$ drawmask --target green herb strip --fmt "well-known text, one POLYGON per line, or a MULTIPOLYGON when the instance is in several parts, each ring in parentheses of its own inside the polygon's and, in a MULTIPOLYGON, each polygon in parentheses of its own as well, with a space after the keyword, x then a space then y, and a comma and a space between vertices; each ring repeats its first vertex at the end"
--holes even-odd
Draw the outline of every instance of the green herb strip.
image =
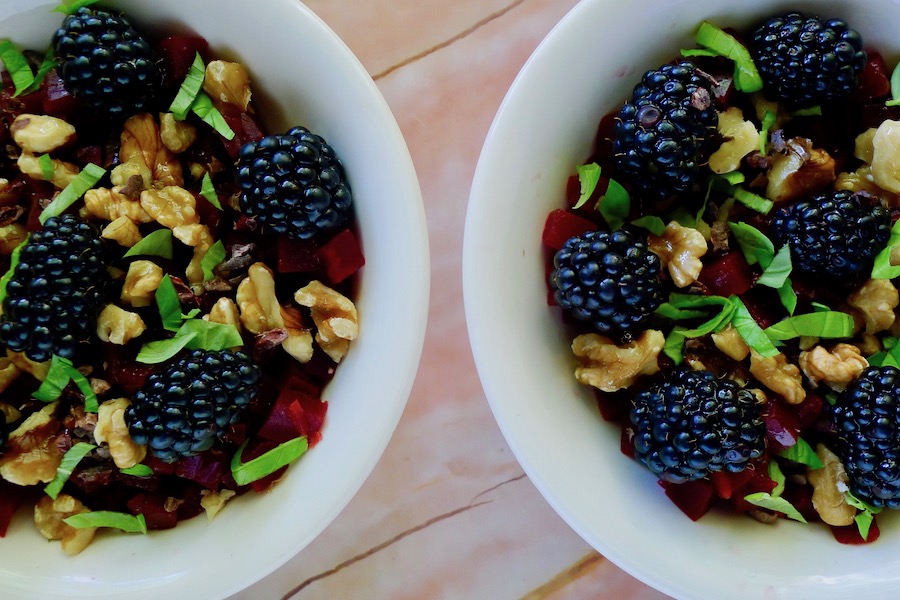
POLYGON ((805 465, 812 469, 818 469, 824 467, 816 453, 808 443, 802 438, 798 438, 796 444, 779 452, 778 455, 788 460, 805 465))
POLYGON ((47 154, 42 154, 37 158, 41 173, 41 177, 46 181, 52 181, 54 174, 54 167, 52 158, 47 154))
POLYGON ((657 311, 657 315, 676 320, 694 318, 698 316, 706 316, 705 312, 696 309, 705 307, 720 306, 721 310, 703 323, 692 329, 679 326, 674 327, 666 339, 663 349, 663 353, 679 365, 683 360, 683 348, 684 342, 687 338, 700 337, 720 330, 731 321, 735 307, 730 299, 719 296, 699 296, 674 293, 669 296, 669 302, 663 304, 657 311))
POLYGON ((0 303, 4 302, 7 295, 7 286, 9 281, 12 277, 19 262, 22 249, 29 240, 30 234, 27 234, 25 238, 12 252, 10 258, 10 266, 0 279, 0 303))
POLYGON ((94 187, 106 173, 106 170, 92 163, 88 163, 82 170, 54 199, 39 215, 39 223, 44 224, 47 219, 51 217, 60 215, 80 198, 90 189, 94 187))
POLYGON ((696 36, 696 40, 699 45, 714 51, 720 55, 728 58, 734 62, 734 84, 739 91, 750 93, 758 91, 763 88, 763 82, 748 50, 733 37, 711 23, 704 21, 698 30, 696 36))
POLYGON ((648 231, 654 235, 659 236, 663 236, 666 227, 665 223, 660 217, 652 215, 648 215, 636 219, 630 222, 633 226, 639 227, 648 231))
POLYGON ((624 224, 630 212, 631 201, 628 193, 622 185, 610 178, 607 190, 598 203, 597 208, 612 231, 620 229, 624 224))
POLYGON ((765 267, 762 276, 757 280, 757 284, 776 289, 782 288, 785 284, 792 270, 792 264, 790 250, 788 245, 783 245, 777 252, 767 267, 765 267))
POLYGON ((780 341, 802 337, 817 337, 830 339, 847 338, 852 335, 854 321, 850 315, 839 311, 823 311, 789 317, 767 328, 764 333, 771 339, 780 341))
POLYGON ((754 319, 742 301, 736 296, 732 296, 731 300, 735 307, 731 323, 750 348, 759 354, 764 357, 773 357, 781 353, 775 346, 772 341, 754 319))
POLYGON ((764 269, 768 267, 774 259, 775 255, 774 245, 771 240, 756 228, 743 222, 729 222, 728 224, 746 260, 750 265, 759 264, 764 269))
POLYGON ((60 12, 68 15, 70 14, 74 14, 79 8, 91 5, 99 1, 100 0, 70 0, 63 2, 54 9, 55 12, 60 12))
POLYGON ((87 454, 97 446, 83 442, 79 442, 71 447, 64 455, 59 466, 58 466, 55 478, 44 488, 45 493, 55 500, 76 467, 87 454))
POLYGON ((791 115, 797 117, 814 116, 822 116, 822 107, 817 105, 796 110, 791 115))
POLYGON ((161 340, 153 341, 143 344, 136 357, 137 362, 148 364, 156 364, 164 362, 173 357, 188 345, 197 334, 190 334, 188 335, 177 335, 173 338, 161 340))
POLYGON ((243 486, 263 478, 275 472, 294 461, 304 454, 308 448, 307 437, 303 436, 283 443, 263 454, 245 463, 241 463, 241 458, 246 442, 240 446, 231 461, 231 471, 236 484, 243 486))
POLYGON ((210 97, 205 92, 200 91, 191 106, 191 110, 199 117, 223 137, 228 140, 233 139, 235 135, 234 131, 229 126, 220 112, 215 107, 210 97))
POLYGON ((130 514, 110 511, 92 511, 73 515, 62 520, 63 522, 77 529, 86 528, 97 528, 102 527, 115 528, 127 533, 147 533, 147 528, 144 516, 141 514, 135 516, 130 514))
POLYGON ((182 325, 182 309, 177 291, 170 277, 167 273, 162 279, 154 295, 155 300, 162 322, 163 328, 169 331, 177 332, 182 325))
POLYGON ((208 172, 205 172, 201 182, 200 194, 204 198, 220 211, 223 210, 211 178, 208 172))
POLYGON ((155 473, 149 466, 142 464, 137 464, 131 467, 120 469, 121 473, 128 475, 140 477, 146 477, 151 476, 155 473))
POLYGON ((791 280, 789 278, 785 280, 783 285, 777 289, 777 293, 782 304, 791 316, 794 314, 798 301, 797 295, 793 289, 791 280))
POLYGON ((770 200, 739 187, 735 187, 731 190, 731 194, 738 202, 751 209, 762 214, 768 214, 775 204, 770 200))
POLYGON ((139 241, 124 254, 124 257, 139 256, 156 256, 168 259, 172 259, 173 255, 172 233, 171 229, 163 228, 150 233, 139 241))
POLYGON ((900 368, 900 345, 897 338, 892 336, 887 336, 882 339, 883 350, 874 354, 867 359, 870 366, 891 366, 896 368, 900 368))
POLYGON ((808 523, 802 515, 790 502, 781 497, 775 497, 768 493, 764 492, 758 492, 744 496, 744 500, 756 506, 782 513, 789 518, 804 523, 808 523))
POLYGON ((226 252, 223 242, 220 240, 214 243, 207 251, 201 259, 201 267, 204 277, 204 281, 210 281, 216 277, 214 271, 215 267, 222 263, 226 256, 226 252))
POLYGON ((681 49, 680 52, 683 57, 717 57, 721 55, 713 50, 699 48, 697 49, 681 49))
POLYGON ((871 279, 893 279, 900 276, 900 265, 891 265, 891 255, 895 248, 900 247, 900 219, 891 228, 889 239, 885 247, 876 255, 871 274, 871 279))
POLYGON ((27 60, 23 54, 8 40, 2 40, 0 43, 0 59, 14 84, 15 90, 14 96, 18 96, 31 86, 35 82, 35 77, 27 60))
POLYGON ((874 507, 857 498, 848 490, 844 492, 844 496, 847 503, 860 511, 855 517, 855 522, 862 539, 867 540, 872 522, 874 521, 874 515, 880 513, 882 509, 878 507, 874 507))
POLYGON ((893 71, 890 80, 891 99, 886 102, 886 106, 893 106, 900 105, 900 62, 898 62, 893 71))
POLYGON ((771 496, 778 497, 783 493, 785 487, 786 479, 777 462, 778 461, 770 460, 768 464, 768 472, 770 479, 776 482, 776 487, 771 491, 771 496))
POLYGON ((190 318, 184 322, 172 338, 144 343, 136 358, 137 362, 148 364, 155 364, 163 362, 173 357, 183 349, 200 349, 215 351, 237 347, 243 345, 243 339, 234 325, 209 322, 199 319, 190 318))
POLYGON ((770 130, 775 124, 777 120, 777 113, 772 111, 767 110, 764 115, 761 121, 760 140, 759 151, 763 154, 765 154, 767 150, 768 140, 768 134, 770 130))
POLYGON ((580 194, 578 202, 574 206, 575 209, 580 208, 588 201, 595 190, 600 178, 601 169, 597 163, 590 163, 576 166, 576 172, 578 176, 580 185, 580 194))
POLYGON ((53 354, 47 376, 38 388, 32 395, 36 399, 48 403, 58 399, 70 381, 74 382, 84 397, 84 404, 86 412, 97 413, 99 406, 98 400, 89 382, 85 376, 75 368, 70 360, 53 354))
POLYGON ((181 84, 176 96, 168 109, 174 116, 176 120, 184 120, 191 109, 193 104, 201 90, 205 77, 206 66, 198 51, 194 59, 184 80, 181 84))

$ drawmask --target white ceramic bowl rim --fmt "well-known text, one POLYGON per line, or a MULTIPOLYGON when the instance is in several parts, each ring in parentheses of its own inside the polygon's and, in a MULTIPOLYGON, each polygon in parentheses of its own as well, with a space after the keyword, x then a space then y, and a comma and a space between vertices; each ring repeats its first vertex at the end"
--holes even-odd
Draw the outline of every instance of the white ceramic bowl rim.
MULTIPOLYGON (((321 442, 289 469, 285 478, 268 494, 249 494, 232 501, 211 523, 201 515, 169 531, 140 536, 100 535, 86 551, 75 557, 65 557, 57 544, 49 544, 38 535, 24 506, 0 545, 0 596, 6 600, 44 598, 222 598, 238 592, 277 568, 313 540, 343 509, 373 469, 398 422, 412 386, 423 344, 429 293, 429 262, 427 232, 420 190, 410 155, 393 115, 371 78, 344 43, 311 11, 297 0, 270 0, 254 3, 237 0, 158 0, 144 2, 108 1, 105 6, 121 7, 139 23, 204 35, 215 55, 244 63, 251 72, 258 112, 273 133, 301 124, 326 138, 342 158, 352 185, 366 265, 361 272, 357 301, 362 331, 324 395, 330 406, 321 442), (252 5, 252 18, 244 16, 252 5)), ((19 47, 43 50, 63 16, 50 10, 59 3, 45 0, 6 0, 0 7, 0 38, 11 38, 19 47)))

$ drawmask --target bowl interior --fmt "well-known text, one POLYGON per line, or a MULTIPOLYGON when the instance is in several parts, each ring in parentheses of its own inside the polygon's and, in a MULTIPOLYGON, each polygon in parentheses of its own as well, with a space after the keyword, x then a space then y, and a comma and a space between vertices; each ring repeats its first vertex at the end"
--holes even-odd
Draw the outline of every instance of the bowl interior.
POLYGON ((861 32, 868 48, 879 48, 890 66, 900 55, 895 35, 900 19, 897 2, 889 0, 786 2, 776 0, 736 3, 728 1, 584 0, 563 19, 532 55, 507 94, 485 142, 472 187, 466 225, 463 268, 466 311, 471 342, 481 380, 495 416, 515 455, 548 502, 588 543, 630 573, 670 595, 683 598, 893 598, 900 587, 900 523, 894 514, 879 518, 882 538, 870 546, 840 546, 826 529, 782 520, 770 528, 750 520, 711 513, 694 524, 668 500, 649 472, 619 452, 619 428, 601 419, 589 389, 574 382, 570 342, 556 314, 547 307, 541 231, 548 211, 564 206, 565 181, 588 155, 601 116, 621 105, 643 72, 673 59, 681 48, 693 48, 696 28, 704 18, 722 27, 747 27, 774 13, 797 9, 829 18, 840 16, 861 32))
MULTIPOLYGON (((294 125, 303 125, 326 138, 342 158, 350 179, 367 264, 361 271, 357 301, 362 332, 325 392, 329 410, 322 441, 288 471, 287 475, 270 493, 238 497, 211 523, 202 516, 180 524, 176 529, 144 536, 100 535, 83 554, 69 558, 38 535, 24 507, 5 538, 0 540, 0 596, 7 598, 163 598, 220 598, 239 591, 278 567, 317 536, 349 501, 375 465, 396 426, 412 385, 423 343, 428 301, 429 269, 427 234, 420 192, 408 151, 392 114, 368 74, 339 38, 307 8, 294 0, 275 0, 250 5, 240 0, 156 0, 152 2, 109 2, 104 5, 122 8, 141 26, 206 36, 215 55, 242 62, 250 69, 259 114, 271 132, 281 132, 294 125), (385 340, 392 340, 386 353, 385 340)), ((44 50, 62 18, 46 0, 16 0, 0 8, 0 39, 9 38, 21 48, 44 50)))

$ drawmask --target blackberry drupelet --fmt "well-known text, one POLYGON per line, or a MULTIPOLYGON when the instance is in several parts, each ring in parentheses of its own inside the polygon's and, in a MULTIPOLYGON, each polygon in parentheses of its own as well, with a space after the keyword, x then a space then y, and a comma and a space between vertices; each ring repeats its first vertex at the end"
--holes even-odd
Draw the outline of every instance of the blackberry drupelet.
POLYGON ((159 74, 151 46, 124 16, 83 6, 66 18, 53 37, 52 43, 55 55, 59 61, 59 73, 66 87, 76 96, 84 99, 95 109, 105 111, 114 116, 124 116, 151 109, 159 87, 159 74))
POLYGON ((598 231, 570 238, 554 257, 554 268, 550 280, 557 304, 576 319, 591 322, 597 331, 603 333, 622 333, 636 329, 663 301, 659 274, 661 265, 657 255, 650 250, 644 237, 623 229, 612 232, 598 231))
POLYGON ((854 193, 846 190, 823 194, 778 210, 772 218, 771 231, 773 241, 778 245, 789 244, 794 268, 811 275, 826 276, 835 282, 849 282, 871 269, 875 256, 886 244, 890 235, 891 219, 888 212, 877 199, 863 192, 854 193))
POLYGON ((876 507, 900 508, 900 420, 900 369, 889 367, 870 367, 840 395, 830 410, 838 440, 835 450, 848 473, 851 492, 859 498, 876 507))
POLYGON ((246 144, 240 151, 238 166, 238 180, 243 192, 240 198, 240 209, 248 216, 257 219, 268 231, 294 238, 308 239, 321 232, 333 230, 346 223, 351 213, 351 191, 346 181, 343 166, 332 147, 321 137, 302 127, 294 127, 285 134, 268 136, 259 141, 246 144))
POLYGON ((96 227, 72 215, 47 218, 43 230, 33 233, 20 252, 19 259, 7 284, 0 324, 0 341, 14 352, 24 352, 27 357, 39 363, 49 359, 54 354, 73 360, 78 344, 88 344, 95 334, 97 316, 104 301, 104 294, 110 278, 106 268, 104 244, 96 227))
POLYGON ((151 374, 145 384, 134 396, 125 414, 125 420, 132 438, 137 444, 148 444, 150 452, 162 460, 173 461, 180 457, 192 456, 211 448, 218 437, 227 432, 229 425, 237 423, 258 391, 260 368, 243 352, 194 350, 163 370, 151 374))
POLYGON ((816 17, 806 17, 797 11, 771 18, 755 30, 750 41, 750 51, 768 92, 795 107, 807 107, 845 96, 857 88, 859 75, 865 66, 867 59, 860 34, 850 28, 844 21, 836 19, 824 21, 816 17))
POLYGON ((693 64, 685 62, 677 65, 668 65, 645 73, 641 82, 634 88, 632 97, 619 112, 614 131, 613 148, 616 166, 632 186, 653 197, 663 198, 684 193, 689 190, 699 174, 700 165, 706 160, 706 140, 715 130, 718 120, 714 105, 710 82, 698 72, 693 64))
POLYGON ((761 405, 752 393, 729 380, 718 380, 708 371, 696 371, 678 367, 662 382, 633 396, 629 417, 634 429, 635 458, 663 480, 678 483, 701 478, 718 471, 740 472, 764 453, 766 429, 761 416, 761 405))

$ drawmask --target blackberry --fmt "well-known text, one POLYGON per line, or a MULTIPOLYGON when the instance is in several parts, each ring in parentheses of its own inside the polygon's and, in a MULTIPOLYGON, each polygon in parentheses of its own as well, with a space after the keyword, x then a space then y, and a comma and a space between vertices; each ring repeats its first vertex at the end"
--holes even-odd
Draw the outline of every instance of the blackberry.
POLYGON ((690 62, 676 64, 645 72, 641 82, 634 88, 632 98, 620 109, 614 130, 613 149, 616 166, 632 186, 653 197, 662 198, 682 194, 689 190, 699 175, 701 165, 706 159, 706 140, 715 130, 718 120, 714 105, 711 84, 690 62))
POLYGON ((612 232, 597 231, 570 238, 554 256, 554 269, 551 274, 550 281, 557 304, 576 319, 591 322, 596 330, 602 333, 618 333, 632 330, 642 323, 663 301, 659 273, 661 266, 658 256, 650 250, 644 238, 624 229, 612 232))
POLYGON ((765 427, 761 415, 761 405, 752 393, 729 380, 717 380, 711 372, 677 368, 662 382, 633 396, 629 417, 634 429, 635 458, 661 479, 675 483, 702 478, 711 473, 720 471, 737 472, 744 470, 750 462, 763 454, 765 447, 765 427))
POLYGON ((163 370, 151 374, 142 388, 134 395, 131 405, 126 409, 125 420, 132 438, 137 444, 148 444, 150 452, 162 460, 173 461, 180 457, 190 457, 211 448, 218 437, 225 433, 230 425, 238 422, 257 392, 260 375, 260 368, 243 352, 194 350, 163 370))
POLYGON ((96 227, 72 215, 47 218, 42 230, 33 233, 20 252, 19 259, 7 284, 0 324, 0 341, 13 351, 24 352, 27 357, 38 362, 48 360, 54 354, 70 359, 74 359, 78 345, 90 342, 96 330, 96 319, 104 300, 104 294, 110 278, 106 269, 104 244, 96 227))
POLYGON ((90 106, 114 116, 126 115, 151 109, 159 87, 159 73, 150 45, 125 17, 101 10, 83 7, 67 17, 53 36, 52 45, 59 64, 58 70, 66 88, 75 96, 83 98, 90 106))
POLYGON ((351 211, 351 191, 346 181, 343 166, 332 147, 321 137, 302 127, 294 127, 285 134, 267 136, 261 140, 244 145, 240 151, 238 163, 238 180, 243 192, 240 198, 240 208, 247 216, 257 219, 267 230, 293 238, 308 239, 323 231, 334 230, 347 222, 351 211))
POLYGON ((870 367, 840 395, 830 410, 838 440, 835 450, 847 471, 852 493, 861 499, 876 507, 900 508, 900 401, 900 369, 889 367, 870 367))
POLYGON ((823 194, 778 210, 773 217, 770 230, 773 239, 777 245, 789 244, 794 268, 811 275, 825 276, 836 282, 849 282, 871 268, 875 256, 886 244, 890 235, 891 219, 888 212, 877 199, 863 192, 854 193, 845 190, 823 194))
POLYGON ((749 45, 751 54, 769 93, 795 107, 811 106, 847 95, 857 88, 859 75, 865 66, 867 59, 860 34, 853 30, 842 20, 834 19, 824 21, 816 17, 806 17, 797 11, 780 16, 772 17, 754 31, 749 45))

